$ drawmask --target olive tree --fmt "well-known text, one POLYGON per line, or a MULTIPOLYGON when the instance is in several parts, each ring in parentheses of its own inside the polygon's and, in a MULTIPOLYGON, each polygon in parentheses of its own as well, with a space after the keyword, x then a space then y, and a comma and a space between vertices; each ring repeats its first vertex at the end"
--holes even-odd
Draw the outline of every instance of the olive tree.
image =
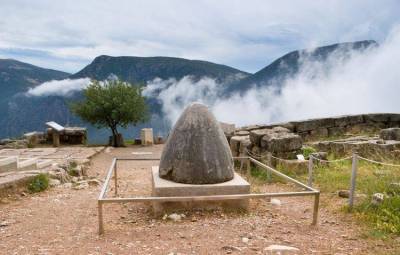
POLYGON ((148 117, 145 99, 142 95, 142 91, 141 87, 117 79, 101 82, 94 80, 92 80, 88 87, 83 90, 85 100, 71 104, 71 111, 77 115, 83 120, 88 122, 98 128, 102 128, 107 127, 111 129, 112 135, 112 145, 118 147, 123 145, 122 138, 117 129, 119 126, 125 128, 130 124, 136 125, 138 123, 146 121, 148 117))

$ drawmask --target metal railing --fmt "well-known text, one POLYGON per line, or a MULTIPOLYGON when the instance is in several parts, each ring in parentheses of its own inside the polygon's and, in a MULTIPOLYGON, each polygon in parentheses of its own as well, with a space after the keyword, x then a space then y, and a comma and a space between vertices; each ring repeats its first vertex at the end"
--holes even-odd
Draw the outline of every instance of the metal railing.
POLYGON ((275 174, 291 182, 304 189, 306 191, 290 192, 260 193, 225 195, 192 196, 166 197, 130 197, 124 198, 118 197, 118 177, 117 162, 126 160, 135 161, 149 160, 154 161, 160 159, 150 158, 113 158, 111 165, 109 169, 98 199, 98 220, 99 234, 104 234, 104 214, 103 216, 104 209, 103 207, 105 203, 115 203, 138 202, 182 202, 205 201, 221 201, 228 200, 253 199, 283 197, 314 196, 313 214, 312 225, 316 225, 318 217, 319 203, 320 191, 315 189, 276 170, 251 157, 235 157, 232 159, 241 161, 246 160, 248 174, 250 174, 251 164, 252 163, 271 173, 275 174), (112 177, 114 177, 114 193, 115 197, 110 198, 106 197, 107 190, 112 177))

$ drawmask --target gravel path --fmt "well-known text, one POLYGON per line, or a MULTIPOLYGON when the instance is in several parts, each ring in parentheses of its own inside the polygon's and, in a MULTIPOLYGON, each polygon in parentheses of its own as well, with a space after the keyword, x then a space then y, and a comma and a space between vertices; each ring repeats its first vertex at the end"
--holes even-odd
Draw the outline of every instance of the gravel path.
MULTIPOLYGON (((280 206, 271 204, 264 200, 251 200, 250 213, 236 213, 219 210, 211 212, 203 211, 185 212, 186 217, 178 222, 154 218, 149 204, 118 204, 105 205, 105 233, 102 237, 97 234, 97 198, 101 187, 91 187, 81 190, 74 190, 67 188, 56 187, 39 194, 23 196, 12 199, 1 200, 0 207, 0 254, 230 254, 266 254, 265 247, 274 244, 279 244, 299 248, 301 254, 388 254, 390 249, 394 255, 393 247, 389 247, 380 241, 361 239, 361 230, 353 221, 337 211, 337 204, 332 204, 332 200, 323 194, 318 227, 310 227, 312 198, 282 198, 280 206)), ((134 161, 119 163, 119 190, 122 196, 139 195, 151 195, 150 173, 150 167, 159 163, 155 161, 134 161)), ((92 159, 89 174, 103 180, 114 156, 135 157, 132 153, 153 152, 149 157, 159 157, 162 149, 161 145, 150 147, 134 147, 114 149, 107 149, 92 159)), ((282 185, 255 185, 254 190, 259 191, 266 190, 271 191, 286 190, 292 187, 282 185)))

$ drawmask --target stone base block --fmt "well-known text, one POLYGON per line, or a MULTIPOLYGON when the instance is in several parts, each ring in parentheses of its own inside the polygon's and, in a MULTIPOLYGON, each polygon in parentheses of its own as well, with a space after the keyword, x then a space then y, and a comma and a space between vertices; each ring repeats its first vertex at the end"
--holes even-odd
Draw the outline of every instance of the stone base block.
MULTIPOLYGON (((223 183, 213 184, 188 184, 178 183, 160 178, 157 165, 152 168, 152 195, 158 197, 194 196, 221 195, 244 194, 250 194, 250 184, 239 175, 235 173, 234 178, 231 180, 223 183)), ((153 208, 155 215, 161 215, 169 212, 181 210, 202 209, 214 209, 221 206, 224 208, 235 210, 247 210, 249 201, 248 199, 239 199, 237 200, 209 201, 181 202, 153 202, 153 208)))

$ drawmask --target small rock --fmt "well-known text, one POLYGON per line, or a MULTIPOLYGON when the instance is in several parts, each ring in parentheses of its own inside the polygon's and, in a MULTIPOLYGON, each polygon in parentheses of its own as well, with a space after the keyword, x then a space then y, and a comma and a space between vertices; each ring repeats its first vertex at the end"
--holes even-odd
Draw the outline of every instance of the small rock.
POLYGON ((323 160, 327 160, 328 154, 327 152, 315 152, 310 154, 315 158, 323 160))
POLYGON ((380 170, 376 170, 372 173, 377 177, 384 177, 388 175, 389 173, 390 172, 384 169, 378 169, 380 170))
POLYGON ((5 227, 9 226, 9 222, 5 221, 1 221, 3 222, 0 222, 0 227, 5 227))
POLYGON ((349 198, 350 194, 349 190, 339 190, 338 192, 338 196, 342 198, 349 198))
POLYGON ((176 221, 180 221, 182 218, 182 216, 178 214, 174 213, 172 215, 171 213, 168 217, 168 219, 170 219, 176 222, 176 221))
POLYGON ((371 201, 371 203, 375 205, 379 205, 384 201, 385 197, 386 196, 382 193, 377 193, 373 194, 371 201))
POLYGON ((245 237, 242 237, 242 242, 244 243, 248 243, 249 242, 249 238, 245 237))
POLYGON ((60 180, 56 179, 51 179, 53 178, 49 179, 49 184, 52 188, 53 187, 57 186, 61 184, 60 180))
POLYGON ((87 181, 80 181, 76 183, 72 188, 76 190, 86 189, 89 188, 89 185, 87 181))
POLYGON ((224 250, 229 254, 233 252, 234 251, 241 251, 241 249, 237 247, 229 245, 225 245, 227 246, 223 246, 222 249, 223 250, 224 250))
POLYGON ((278 199, 272 198, 274 199, 271 199, 270 203, 273 205, 277 206, 281 206, 281 201, 278 199))
POLYGON ((263 250, 270 252, 266 254, 277 254, 281 255, 288 254, 297 254, 298 251, 299 253, 299 249, 294 247, 281 245, 271 245, 267 247, 263 250))
POLYGON ((100 181, 97 179, 91 179, 87 180, 87 182, 89 185, 90 186, 97 186, 101 185, 101 181, 100 181))
POLYGON ((61 185, 58 187, 65 188, 72 188, 72 183, 65 183, 61 185))

